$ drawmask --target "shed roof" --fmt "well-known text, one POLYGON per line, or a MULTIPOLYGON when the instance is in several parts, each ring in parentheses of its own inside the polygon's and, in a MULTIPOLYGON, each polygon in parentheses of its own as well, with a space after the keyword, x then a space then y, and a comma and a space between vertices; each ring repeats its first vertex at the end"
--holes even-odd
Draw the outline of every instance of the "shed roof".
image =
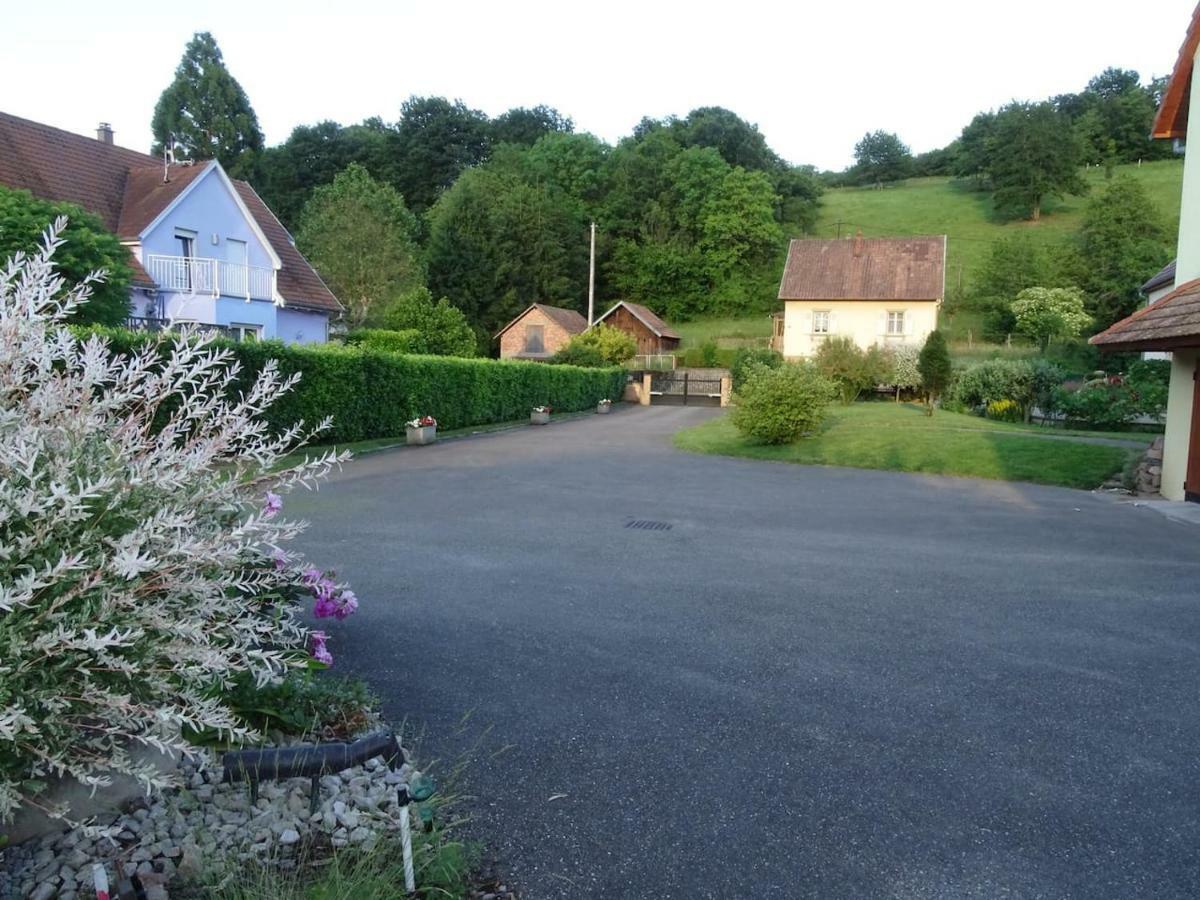
POLYGON ((1194 279, 1178 287, 1162 299, 1141 309, 1091 338, 1090 343, 1108 351, 1169 349, 1183 347, 1200 346, 1200 279, 1194 279))
POLYGON ((1144 283, 1142 284, 1140 289, 1142 293, 1149 293, 1165 286, 1172 285, 1175 279, 1176 267, 1176 261, 1172 260, 1144 283))
POLYGON ((851 239, 797 239, 791 240, 778 295, 780 300, 917 300, 940 301, 944 294, 945 235, 901 238, 865 238, 859 235, 851 239))
POLYGON ((496 333, 492 339, 497 339, 505 332, 515 325, 531 311, 537 309, 569 333, 573 335, 581 333, 588 327, 586 318, 576 311, 535 302, 528 307, 496 333))
MULTIPOLYGON (((147 225, 209 168, 205 165, 170 165, 164 173, 163 162, 155 157, 26 119, 0 112, 0 184, 24 190, 46 200, 70 202, 98 215, 105 227, 126 241, 136 240, 147 225)), ((277 289, 288 305, 334 313, 343 308, 312 267, 296 249, 288 233, 247 182, 230 180, 282 264, 277 274, 277 289)), ((152 287, 154 283, 131 253, 135 284, 152 287)))
POLYGON ((612 314, 619 308, 623 307, 642 323, 657 336, 670 339, 681 339, 680 335, 648 308, 641 304, 622 300, 617 303, 597 319, 597 325, 612 314))

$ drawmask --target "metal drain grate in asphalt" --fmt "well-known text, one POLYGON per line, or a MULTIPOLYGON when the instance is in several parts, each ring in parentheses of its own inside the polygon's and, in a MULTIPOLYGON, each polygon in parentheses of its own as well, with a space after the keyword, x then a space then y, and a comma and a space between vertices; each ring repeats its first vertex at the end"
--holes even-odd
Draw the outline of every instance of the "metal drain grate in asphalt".
POLYGON ((624 527, 629 528, 656 531, 662 531, 671 530, 672 525, 666 522, 650 520, 631 520, 626 523, 624 527))

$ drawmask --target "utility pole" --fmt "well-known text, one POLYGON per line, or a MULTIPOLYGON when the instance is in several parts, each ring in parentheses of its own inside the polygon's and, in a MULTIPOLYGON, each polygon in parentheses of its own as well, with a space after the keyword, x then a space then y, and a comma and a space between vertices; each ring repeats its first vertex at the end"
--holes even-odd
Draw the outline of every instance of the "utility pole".
POLYGON ((589 273, 588 302, 588 314, 587 319, 589 329, 594 322, 594 292, 595 270, 595 250, 596 228, 595 222, 592 220, 590 231, 590 250, 589 273))

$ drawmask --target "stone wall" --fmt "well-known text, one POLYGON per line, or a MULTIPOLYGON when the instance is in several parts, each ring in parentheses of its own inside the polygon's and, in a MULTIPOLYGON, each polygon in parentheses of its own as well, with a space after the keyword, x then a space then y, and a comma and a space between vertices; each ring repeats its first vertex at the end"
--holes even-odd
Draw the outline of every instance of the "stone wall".
POLYGON ((1134 491, 1139 494, 1157 494, 1161 493, 1162 475, 1162 465, 1164 441, 1163 436, 1158 436, 1144 454, 1135 471, 1134 482, 1134 491))

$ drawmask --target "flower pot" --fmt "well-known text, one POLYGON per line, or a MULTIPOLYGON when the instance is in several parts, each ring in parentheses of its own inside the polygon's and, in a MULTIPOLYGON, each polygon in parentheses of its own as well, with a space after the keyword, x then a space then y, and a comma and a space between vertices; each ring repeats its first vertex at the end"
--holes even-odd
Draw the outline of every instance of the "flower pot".
POLYGON ((550 412, 542 412, 532 411, 530 417, 530 423, 536 425, 545 425, 549 424, 550 418, 550 412))
POLYGON ((406 427, 406 437, 408 445, 424 445, 436 442, 437 426, 435 425, 418 427, 410 426, 406 427))
POLYGON ((611 410, 612 403, 604 403, 602 402, 597 404, 596 413, 599 414, 608 414, 611 410))

